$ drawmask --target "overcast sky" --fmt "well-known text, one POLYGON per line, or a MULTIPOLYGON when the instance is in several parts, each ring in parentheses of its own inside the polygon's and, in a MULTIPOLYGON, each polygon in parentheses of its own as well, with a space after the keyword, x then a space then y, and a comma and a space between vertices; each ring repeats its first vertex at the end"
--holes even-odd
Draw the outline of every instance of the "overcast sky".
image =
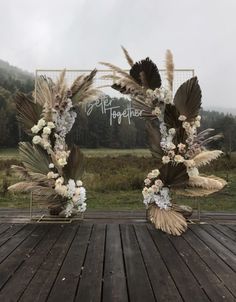
POLYGON ((149 56, 161 69, 164 65, 165 50, 169 48, 173 51, 176 68, 194 68, 200 82, 203 92, 203 106, 213 106, 236 107, 236 0, 65 0, 0 0, 0 35, 1 41, 0 58, 7 61, 11 64, 32 72, 37 68, 65 68, 82 69, 101 68, 97 62, 102 61, 111 62, 121 67, 128 67, 119 46, 124 45, 129 51, 135 61, 149 56))

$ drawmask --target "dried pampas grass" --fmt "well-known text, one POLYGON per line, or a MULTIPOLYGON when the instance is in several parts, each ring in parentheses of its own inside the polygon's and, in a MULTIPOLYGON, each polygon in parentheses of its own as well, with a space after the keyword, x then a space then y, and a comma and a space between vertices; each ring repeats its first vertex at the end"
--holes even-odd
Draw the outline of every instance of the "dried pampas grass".
POLYGON ((135 64, 134 63, 127 50, 122 46, 121 47, 125 55, 127 61, 131 67, 135 64))
POLYGON ((194 157, 193 159, 196 165, 196 167, 200 167, 210 163, 212 160, 216 159, 223 154, 223 152, 219 150, 214 150, 212 151, 204 151, 194 157))
POLYGON ((173 91, 173 87, 174 71, 174 67, 173 56, 170 50, 168 49, 166 52, 166 62, 165 60, 166 66, 166 77, 169 84, 169 87, 171 91, 173 91))
POLYGON ((155 205, 151 205, 148 210, 148 215, 149 219, 155 226, 155 228, 160 229, 165 232, 172 235, 179 236, 184 232, 186 231, 187 227, 187 223, 184 217, 179 213, 171 209, 167 210, 161 209, 155 205))
POLYGON ((212 191, 210 190, 212 190, 216 192, 224 188, 224 187, 227 183, 224 179, 214 176, 206 176, 208 177, 202 176, 195 176, 189 178, 189 186, 194 187, 198 187, 212 191))

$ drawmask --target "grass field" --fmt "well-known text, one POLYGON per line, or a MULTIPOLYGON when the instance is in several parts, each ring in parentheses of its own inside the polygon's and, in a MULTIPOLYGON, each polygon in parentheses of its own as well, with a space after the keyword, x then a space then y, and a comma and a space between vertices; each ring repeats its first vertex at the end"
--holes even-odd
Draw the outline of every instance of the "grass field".
MULTIPOLYGON (((126 150, 112 149, 83 149, 84 153, 87 157, 86 172, 84 176, 84 182, 87 189, 87 198, 88 207, 94 209, 115 209, 119 210, 124 209, 131 210, 140 209, 144 209, 141 192, 145 175, 153 168, 155 168, 155 161, 150 155, 149 150, 145 149, 126 150)), ((236 211, 236 157, 234 153, 230 162, 224 158, 218 161, 212 166, 207 168, 204 173, 215 174, 228 180, 228 186, 222 191, 204 198, 198 199, 194 199, 177 196, 173 197, 174 201, 181 204, 186 204, 196 208, 198 200, 200 202, 202 210, 219 211, 236 211)), ((9 193, 6 188, 11 184, 16 183, 17 179, 14 174, 10 169, 10 165, 19 162, 19 156, 17 150, 13 149, 0 150, 0 207, 29 207, 29 194, 18 194, 14 195, 9 193)))

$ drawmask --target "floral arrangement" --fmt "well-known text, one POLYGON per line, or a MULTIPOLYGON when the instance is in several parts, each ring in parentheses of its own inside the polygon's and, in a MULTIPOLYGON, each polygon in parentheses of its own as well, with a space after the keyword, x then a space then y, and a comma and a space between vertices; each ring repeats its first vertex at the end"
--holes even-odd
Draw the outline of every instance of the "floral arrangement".
POLYGON ((167 83, 166 87, 162 86, 162 81, 157 66, 148 58, 135 63, 130 56, 125 48, 122 49, 131 68, 129 73, 118 67, 112 64, 102 62, 102 64, 110 68, 114 73, 103 76, 106 79, 112 79, 114 84, 110 87, 130 96, 134 107, 142 111, 142 118, 145 118, 150 149, 157 162, 158 169, 152 170, 147 176, 144 181, 145 186, 143 190, 144 203, 148 211, 149 219, 157 228, 174 235, 179 235, 187 229, 187 225, 186 220, 183 215, 181 207, 172 203, 171 192, 188 196, 204 196, 221 190, 226 184, 225 180, 214 176, 207 176, 199 174, 199 168, 209 163, 221 155, 223 151, 217 150, 210 151, 205 148, 209 142, 219 139, 221 135, 209 136, 214 129, 206 129, 198 134, 198 128, 200 127, 201 119, 199 112, 201 105, 201 90, 196 77, 189 79, 180 86, 173 97, 173 89, 174 67, 172 53, 168 50, 166 54, 166 77, 167 83))
POLYGON ((18 119, 26 133, 32 137, 32 143, 28 142, 21 142, 19 148, 22 161, 22 166, 13 166, 14 171, 24 180, 9 187, 9 191, 30 191, 34 193, 34 198, 44 202, 48 205, 51 213, 57 214, 67 217, 86 210, 86 191, 81 180, 83 172, 83 155, 78 146, 73 145, 69 146, 66 141, 67 136, 70 132, 77 116, 76 110, 76 106, 81 103, 96 98, 100 92, 92 87, 93 80, 97 70, 93 70, 88 76, 83 75, 79 76, 69 89, 65 82, 65 71, 63 71, 55 84, 50 78, 40 77, 37 81, 36 89, 33 102, 26 94, 18 93, 16 100, 16 106, 18 114, 18 119))

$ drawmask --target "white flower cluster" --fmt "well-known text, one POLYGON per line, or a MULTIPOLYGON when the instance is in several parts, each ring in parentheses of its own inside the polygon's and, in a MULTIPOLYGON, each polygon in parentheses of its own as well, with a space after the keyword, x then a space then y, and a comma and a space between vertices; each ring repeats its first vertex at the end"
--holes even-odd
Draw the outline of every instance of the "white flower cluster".
POLYGON ((81 181, 79 180, 75 182, 73 179, 70 179, 67 184, 64 184, 64 177, 60 177, 56 179, 55 184, 55 191, 60 195, 63 197, 66 197, 68 201, 66 205, 65 210, 66 217, 72 216, 71 215, 74 209, 78 212, 84 212, 86 209, 87 204, 85 203, 86 199, 86 191, 81 181))
POLYGON ((156 88, 155 90, 149 89, 146 90, 146 95, 147 99, 146 102, 149 103, 157 99, 159 102, 163 102, 163 103, 167 104, 171 103, 172 99, 172 95, 170 90, 163 87, 159 87, 161 88, 156 88))
MULTIPOLYGON (((174 128, 170 128, 168 131, 167 128, 164 122, 161 122, 160 125, 161 140, 160 145, 162 149, 165 153, 167 153, 171 151, 174 151, 169 154, 171 154, 175 151, 172 150, 176 149, 176 147, 174 143, 173 144, 173 139, 176 133, 176 131, 174 128)), ((164 159, 168 160, 167 158, 164 159)))
POLYGON ((47 121, 43 118, 39 120, 37 124, 32 127, 31 130, 34 136, 32 140, 33 144, 39 144, 52 156, 53 162, 49 164, 49 168, 53 170, 47 173, 47 178, 55 181, 55 191, 61 196, 68 200, 65 207, 65 214, 67 218, 74 212, 85 212, 87 204, 85 203, 86 199, 86 191, 81 181, 79 180, 75 182, 75 180, 71 179, 65 184, 64 179, 58 172, 62 169, 59 168, 66 166, 68 158, 70 154, 65 140, 67 134, 71 129, 75 121, 77 114, 72 109, 73 106, 70 97, 62 101, 60 95, 56 95, 56 101, 55 108, 50 109, 51 117, 52 121, 47 121), (55 139, 54 146, 52 146, 50 139, 51 133, 55 139))
POLYGON ((37 125, 34 125, 31 129, 31 130, 33 134, 37 134, 41 131, 41 135, 34 135, 33 140, 32 139, 33 144, 38 144, 42 146, 43 148, 49 152, 49 151, 51 148, 51 144, 49 139, 49 135, 50 135, 53 128, 55 128, 55 125, 52 121, 46 122, 43 118, 38 121, 37 125))
POLYGON ((171 200, 169 194, 169 190, 166 186, 165 188, 164 185, 161 179, 156 179, 160 174, 160 170, 156 169, 150 172, 147 176, 147 177, 144 181, 145 186, 142 192, 144 198, 143 202, 147 208, 149 204, 155 203, 160 209, 168 209, 171 205, 171 200))

